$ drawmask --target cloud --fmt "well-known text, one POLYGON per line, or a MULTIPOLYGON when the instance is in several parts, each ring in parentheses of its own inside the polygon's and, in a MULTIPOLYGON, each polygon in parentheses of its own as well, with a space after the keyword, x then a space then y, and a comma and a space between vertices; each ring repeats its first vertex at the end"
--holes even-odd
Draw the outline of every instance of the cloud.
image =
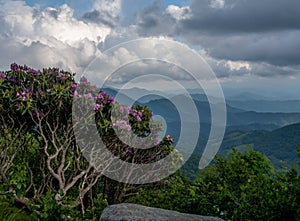
POLYGON ((191 12, 190 7, 186 6, 184 7, 180 7, 173 5, 169 5, 166 9, 166 13, 170 15, 177 20, 189 19, 191 16, 191 12))
POLYGON ((216 75, 220 80, 234 80, 234 78, 240 79, 242 77, 246 77, 250 75, 255 76, 266 78, 283 77, 290 77, 300 75, 300 65, 290 66, 283 66, 273 65, 268 63, 262 62, 252 62, 240 60, 232 61, 234 60, 218 59, 214 58, 210 56, 204 51, 200 51, 201 56, 206 60, 216 75))
POLYGON ((98 47, 112 31, 110 27, 104 24, 99 24, 91 23, 75 18, 72 8, 65 4, 55 8, 49 7, 42 10, 36 7, 31 7, 22 1, 2 1, 0 11, 0 47, 1 51, 6 53, 1 55, 1 69, 6 69, 13 62, 31 65, 36 68, 54 66, 67 69, 68 71, 78 72, 82 71, 94 57, 101 53, 98 47))
POLYGON ((154 1, 151 5, 149 5, 142 10, 143 11, 138 12, 136 17, 137 27, 137 32, 142 36, 154 36, 163 35, 167 36, 174 35, 176 31, 175 29, 177 21, 175 16, 174 15, 177 11, 177 20, 182 12, 178 12, 179 9, 175 8, 169 8, 168 11, 164 11, 158 1, 154 1))
POLYGON ((300 49, 299 38, 300 40, 300 30, 285 30, 287 31, 264 33, 258 33, 240 34, 228 36, 229 35, 212 36, 186 35, 187 39, 194 44, 201 44, 211 56, 219 59, 236 60, 241 60, 255 62, 265 62, 270 64, 279 66, 298 65, 300 64, 300 53, 298 53, 300 49))
POLYGON ((120 19, 121 7, 121 0, 95 0, 93 6, 94 10, 93 11, 87 12, 83 15, 83 19, 86 21, 90 21, 91 22, 104 24, 108 26, 113 27, 117 26, 118 23, 120 19))
POLYGON ((213 1, 209 0, 197 1, 199 0, 193 0, 191 6, 190 6, 192 14, 190 18, 183 21, 184 27, 188 30, 197 31, 198 33, 215 34, 222 34, 261 32, 284 30, 299 29, 300 27, 300 19, 299 14, 300 2, 297 0, 263 0, 265 1, 257 0, 228 0, 224 1, 216 0, 213 1))
MULTIPOLYGON (((226 65, 221 65, 223 61, 247 62, 256 67, 250 70, 251 74, 256 74, 260 76, 289 75, 299 74, 296 70, 300 64, 300 46, 299 42, 300 36, 300 18, 299 14, 300 2, 296 0, 287 1, 283 0, 266 0, 262 1, 258 0, 205 0, 201 1, 193 0, 190 6, 186 6, 180 7, 171 5, 163 9, 154 4, 146 8, 141 12, 142 16, 138 16, 136 21, 138 33, 143 36, 159 36, 164 35, 183 39, 189 44, 195 47, 201 47, 206 53, 208 59, 219 61, 219 65, 213 65, 218 71, 220 76, 232 76, 233 70, 226 68, 226 65), (222 75, 221 70, 225 72, 222 75)), ((247 69, 241 69, 235 74, 249 73, 247 69)))

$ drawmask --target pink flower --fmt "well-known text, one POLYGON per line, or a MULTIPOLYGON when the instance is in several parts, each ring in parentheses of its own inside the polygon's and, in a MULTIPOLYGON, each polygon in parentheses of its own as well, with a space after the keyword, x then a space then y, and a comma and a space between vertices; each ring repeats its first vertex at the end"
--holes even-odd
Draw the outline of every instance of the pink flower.
POLYGON ((131 130, 131 126, 129 124, 128 125, 126 121, 122 120, 117 120, 116 122, 112 124, 114 127, 118 127, 123 130, 129 131, 131 130))
POLYGON ((160 140, 156 138, 155 140, 154 138, 154 143, 155 145, 159 145, 160 144, 160 140))
POLYGON ((84 94, 84 97, 92 100, 94 99, 93 95, 90 93, 86 94, 84 94))
POLYGON ((73 92, 76 88, 77 86, 74 82, 70 87, 70 88, 73 92))
POLYGON ((141 122, 142 120, 140 116, 137 116, 136 119, 138 122, 141 122))
POLYGON ((79 97, 79 95, 77 91, 77 89, 74 93, 73 97, 79 97))
POLYGON ((80 83, 81 84, 87 85, 88 83, 88 82, 87 78, 83 76, 82 78, 81 76, 80 83))
POLYGON ((171 142, 173 142, 173 138, 169 135, 167 135, 166 139, 171 142))
POLYGON ((98 111, 96 110, 102 110, 103 107, 99 104, 95 103, 94 106, 94 110, 98 111))
POLYGON ((14 64, 11 64, 11 69, 12 71, 16 71, 16 73, 19 69, 17 64, 16 63, 12 63, 14 64))
POLYGON ((130 125, 126 125, 125 128, 128 132, 129 131, 131 130, 131 126, 130 125))
POLYGON ((185 161, 184 160, 183 157, 180 157, 179 160, 181 162, 185 161))
POLYGON ((108 103, 114 103, 114 99, 115 98, 111 97, 108 99, 108 103))

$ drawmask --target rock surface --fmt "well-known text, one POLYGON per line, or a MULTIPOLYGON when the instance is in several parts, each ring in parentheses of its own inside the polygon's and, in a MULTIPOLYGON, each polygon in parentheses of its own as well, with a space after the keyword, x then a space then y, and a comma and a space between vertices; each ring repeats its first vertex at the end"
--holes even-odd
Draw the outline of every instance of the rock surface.
POLYGON ((105 208, 100 218, 100 221, 222 221, 222 219, 211 217, 202 216, 189 214, 180 213, 175 211, 167 210, 156 208, 148 207, 135 204, 129 204, 125 203, 123 204, 112 205, 105 208))

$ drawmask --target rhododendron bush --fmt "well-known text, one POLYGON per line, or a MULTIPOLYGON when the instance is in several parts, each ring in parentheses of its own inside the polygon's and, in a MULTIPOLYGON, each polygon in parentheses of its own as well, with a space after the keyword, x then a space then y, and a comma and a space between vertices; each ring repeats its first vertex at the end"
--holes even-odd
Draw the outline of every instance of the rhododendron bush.
MULTIPOLYGON (((3 199, 21 205, 38 217, 52 219, 71 219, 80 213, 85 218, 96 217, 101 209, 109 203, 121 202, 129 196, 136 194, 139 186, 115 181, 106 177, 85 158, 76 140, 72 116, 72 104, 75 98, 93 102, 93 121, 96 122, 98 132, 110 152, 127 162, 136 163, 148 163, 155 162, 169 154, 174 149, 172 137, 168 135, 161 140, 157 137, 162 127, 160 123, 152 121, 152 112, 148 108, 137 105, 130 107, 115 102, 113 98, 88 82, 83 76, 78 84, 74 81, 74 74, 55 68, 48 68, 38 71, 28 67, 11 64, 11 70, 0 73, 0 166, 0 194, 3 199), (144 146, 154 144, 151 149, 135 149, 136 144, 144 146)), ((180 154, 174 156, 174 161, 179 161, 180 154)))

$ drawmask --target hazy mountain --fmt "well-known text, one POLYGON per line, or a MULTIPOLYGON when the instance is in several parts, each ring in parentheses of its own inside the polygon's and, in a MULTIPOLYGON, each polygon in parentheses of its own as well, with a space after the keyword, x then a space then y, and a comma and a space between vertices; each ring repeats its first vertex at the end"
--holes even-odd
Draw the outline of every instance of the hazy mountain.
POLYGON ((300 112, 300 100, 287 100, 283 101, 267 100, 246 100, 248 99, 240 100, 232 100, 228 99, 227 102, 230 106, 250 111, 265 112, 273 112, 271 113, 278 112, 283 112, 287 113, 300 112))
MULTIPOLYGON (((253 111, 248 111, 241 108, 232 107, 228 101, 226 106, 227 110, 227 124, 228 130, 240 130, 244 131, 249 130, 273 130, 290 124, 299 123, 300 121, 300 113, 265 113, 253 111)), ((195 116, 191 115, 191 111, 188 107, 188 98, 184 95, 176 95, 170 98, 162 98, 156 95, 149 95, 142 103, 139 99, 136 103, 147 106, 157 115, 161 115, 165 119, 168 124, 173 123, 175 128, 171 131, 178 131, 180 127, 180 116, 176 106, 172 104, 171 100, 175 101, 177 106, 181 108, 184 120, 191 123, 195 122, 195 116)), ((203 131, 209 131, 211 120, 211 111, 210 106, 205 95, 197 94, 192 94, 193 101, 198 110, 200 121, 204 126, 202 127, 203 131)), ((115 89, 105 88, 104 91, 115 97, 118 93, 118 97, 122 100, 124 104, 132 103, 135 101, 124 94, 120 93, 115 89)), ((149 93, 136 88, 133 91, 143 93, 149 93)), ((218 103, 213 103, 216 108, 218 108, 218 103)), ((255 103, 260 101, 251 101, 255 103)))
POLYGON ((247 101, 263 100, 263 99, 267 100, 271 100, 273 98, 271 98, 254 93, 250 92, 244 92, 240 93, 234 92, 225 92, 226 99, 231 100, 242 101, 249 100, 247 101))

